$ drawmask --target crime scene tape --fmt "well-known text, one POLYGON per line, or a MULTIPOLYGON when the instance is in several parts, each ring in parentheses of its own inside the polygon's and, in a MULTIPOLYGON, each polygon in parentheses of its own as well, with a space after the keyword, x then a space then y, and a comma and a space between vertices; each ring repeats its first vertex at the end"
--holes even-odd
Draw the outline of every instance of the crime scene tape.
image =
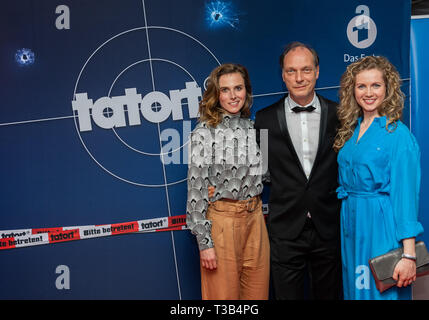
POLYGON ((180 215, 178 216, 157 218, 121 223, 102 225, 96 225, 50 228, 22 229, 10 230, 0 230, 0 250, 19 248, 40 245, 94 238, 116 235, 134 233, 168 231, 182 230, 186 229, 186 215, 180 215))
MULTIPOLYGON (((79 240, 102 237, 124 234, 137 233, 142 233, 183 230, 187 229, 186 224, 186 215, 176 215, 178 216, 147 219, 121 223, 100 225, 75 226, 67 227, 41 228, 6 230, 0 230, 0 250, 19 248, 40 245, 79 240)), ((264 215, 268 214, 268 205, 263 203, 262 210, 264 215)))

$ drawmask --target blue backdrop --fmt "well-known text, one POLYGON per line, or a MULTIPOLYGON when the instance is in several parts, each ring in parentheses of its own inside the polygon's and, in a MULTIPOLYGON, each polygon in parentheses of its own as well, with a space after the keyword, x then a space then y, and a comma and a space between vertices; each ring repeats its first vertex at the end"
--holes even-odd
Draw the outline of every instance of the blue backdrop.
POLYGON ((427 213, 429 209, 429 203, 427 196, 429 189, 427 178, 429 174, 429 146, 426 138, 429 133, 429 129, 426 122, 429 116, 428 110, 426 109, 429 104, 429 93, 427 89, 429 82, 429 63, 427 59, 429 55, 429 46, 427 42, 427 36, 429 33, 429 17, 421 17, 417 16, 416 19, 411 20, 411 96, 412 101, 410 110, 411 120, 410 126, 412 131, 416 137, 420 146, 421 152, 422 176, 420 210, 420 219, 427 231, 420 238, 429 244, 429 216, 427 213))
MULTIPOLYGON (((385 55, 396 65, 404 81, 403 90, 407 96, 406 124, 409 120, 409 85, 410 1, 397 0, 339 1, 274 1, 238 0, 232 1, 110 0, 100 1, 8 0, 3 3, 0 15, 0 66, 0 121, 1 175, 0 230, 9 230, 67 226, 99 225, 185 214, 187 133, 195 126, 197 105, 209 71, 222 62, 239 62, 249 69, 255 97, 253 113, 280 98, 286 92, 277 62, 284 44, 296 40, 311 44, 320 54, 320 75, 317 85, 318 93, 336 101, 339 78, 349 63, 365 55, 385 55)), ((186 230, 113 236, 0 251, 0 299, 200 299, 198 251, 193 237, 186 230)))

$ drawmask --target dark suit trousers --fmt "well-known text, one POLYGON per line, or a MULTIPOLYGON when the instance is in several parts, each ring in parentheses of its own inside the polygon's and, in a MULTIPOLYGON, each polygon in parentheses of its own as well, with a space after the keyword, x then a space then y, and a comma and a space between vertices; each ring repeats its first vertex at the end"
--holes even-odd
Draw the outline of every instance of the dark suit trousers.
POLYGON ((304 300, 307 292, 310 299, 324 300, 322 299, 336 300, 341 299, 342 293, 340 239, 322 240, 309 217, 301 233, 297 239, 289 240, 281 239, 270 236, 271 250, 271 271, 274 290, 275 298, 279 300, 304 300), (309 289, 305 290, 306 279, 308 279, 309 289))

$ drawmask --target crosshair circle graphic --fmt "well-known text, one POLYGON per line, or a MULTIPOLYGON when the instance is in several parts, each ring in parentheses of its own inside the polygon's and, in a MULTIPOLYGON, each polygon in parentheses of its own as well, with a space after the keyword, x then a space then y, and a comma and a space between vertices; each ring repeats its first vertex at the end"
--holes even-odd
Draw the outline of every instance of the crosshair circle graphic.
MULTIPOLYGON (((110 38, 100 45, 88 58, 82 67, 78 75, 73 92, 73 98, 75 98, 77 93, 77 89, 88 66, 98 52, 110 45, 114 40, 118 40, 125 35, 129 35, 134 32, 145 31, 147 35, 150 30, 157 30, 166 31, 174 35, 183 37, 197 44, 198 47, 207 54, 212 61, 210 64, 213 64, 220 65, 220 63, 216 56, 201 42, 185 32, 171 28, 159 26, 147 26, 130 29, 122 32, 110 38)), ((78 126, 76 114, 74 112, 74 121, 77 134, 82 145, 87 153, 100 168, 112 176, 122 181, 133 185, 145 187, 164 187, 180 183, 186 181, 186 177, 178 180, 169 182, 165 179, 165 183, 144 183, 122 176, 112 169, 98 160, 87 144, 84 140, 78 126)), ((121 71, 111 83, 108 95, 109 98, 113 88, 120 77, 127 71, 136 66, 145 62, 160 62, 175 66, 183 72, 196 83, 195 78, 185 67, 169 59, 158 57, 150 57, 147 59, 141 59, 129 65, 121 71)), ((163 153, 161 147, 159 153, 149 152, 140 150, 132 146, 119 136, 114 127, 112 130, 117 139, 126 149, 144 156, 161 156, 175 152, 183 148, 187 142, 185 142, 174 150, 163 153)), ((165 166, 159 158, 158 157, 159 165, 165 166)), ((158 138, 161 139, 159 128, 158 122, 158 138)), ((105 109, 109 112, 109 107, 105 109)))
MULTIPOLYGON (((156 58, 148 59, 138 61, 130 65, 120 72, 113 82, 109 90, 108 94, 109 98, 111 96, 111 92, 115 84, 120 77, 129 69, 141 63, 152 61, 157 61, 169 63, 179 68, 185 72, 194 82, 196 82, 195 78, 190 74, 190 72, 180 65, 174 62, 169 60, 156 58)), ((145 152, 137 149, 131 146, 121 138, 113 127, 113 132, 120 141, 130 149, 134 151, 145 155, 152 156, 161 156, 169 154, 178 151, 184 147, 188 142, 186 142, 176 149, 165 153, 155 153, 145 152)), ((155 110, 158 109, 160 106, 159 104, 151 107, 155 110)))

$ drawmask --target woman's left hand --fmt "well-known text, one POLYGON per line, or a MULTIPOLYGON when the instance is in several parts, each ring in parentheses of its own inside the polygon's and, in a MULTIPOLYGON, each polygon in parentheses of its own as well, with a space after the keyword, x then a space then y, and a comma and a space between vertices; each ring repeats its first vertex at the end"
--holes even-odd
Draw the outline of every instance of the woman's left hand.
POLYGON ((403 258, 397 263, 397 264, 394 270, 393 279, 397 281, 397 287, 406 287, 416 280, 416 265, 415 261, 409 259, 403 258))

